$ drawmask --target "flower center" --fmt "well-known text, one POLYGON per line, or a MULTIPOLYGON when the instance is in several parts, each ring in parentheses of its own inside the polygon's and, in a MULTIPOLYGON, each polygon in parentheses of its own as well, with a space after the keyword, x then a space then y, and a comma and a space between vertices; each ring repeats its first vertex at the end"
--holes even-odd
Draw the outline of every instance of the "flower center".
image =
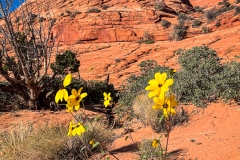
POLYGON ((59 90, 64 89, 64 87, 62 83, 59 87, 59 90))
POLYGON ((77 96, 76 99, 77 102, 80 98, 80 96, 77 96))
POLYGON ((167 108, 168 106, 169 105, 165 103, 163 106, 163 108, 167 108))
POLYGON ((162 84, 158 84, 159 89, 161 86, 162 88, 162 84))

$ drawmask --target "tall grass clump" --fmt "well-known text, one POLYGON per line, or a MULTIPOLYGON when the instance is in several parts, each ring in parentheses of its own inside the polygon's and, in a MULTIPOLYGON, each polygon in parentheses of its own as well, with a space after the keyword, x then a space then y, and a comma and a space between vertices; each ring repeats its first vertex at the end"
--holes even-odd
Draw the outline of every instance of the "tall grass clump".
POLYGON ((88 158, 101 150, 101 146, 100 145, 93 149, 90 143, 89 145, 89 141, 96 139, 100 140, 99 142, 104 146, 108 144, 113 140, 113 136, 112 131, 106 129, 101 121, 94 121, 93 123, 87 122, 89 132, 84 133, 81 137, 77 137, 69 138, 67 135, 67 131, 66 127, 62 126, 50 126, 42 127, 37 129, 33 129, 32 124, 22 124, 16 127, 15 130, 0 133, 0 141, 1 139, 0 148, 1 152, 0 159, 16 160, 17 159, 77 159, 84 160, 88 158), (87 151, 86 147, 91 148, 87 151))

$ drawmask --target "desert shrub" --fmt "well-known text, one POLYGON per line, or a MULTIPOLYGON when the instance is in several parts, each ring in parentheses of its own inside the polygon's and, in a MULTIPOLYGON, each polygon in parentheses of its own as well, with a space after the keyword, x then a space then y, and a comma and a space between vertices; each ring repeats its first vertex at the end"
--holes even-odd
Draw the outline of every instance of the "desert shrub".
POLYGON ((65 11, 69 16, 72 12, 70 10, 65 10, 65 11))
POLYGON ((139 64, 141 73, 139 76, 135 75, 131 75, 130 77, 126 79, 125 84, 121 86, 121 89, 122 91, 118 93, 119 100, 117 101, 120 103, 120 107, 118 107, 115 111, 121 119, 121 117, 125 115, 123 114, 127 114, 131 117, 133 117, 134 116, 132 107, 134 100, 135 99, 137 95, 144 93, 145 93, 145 88, 148 84, 148 81, 154 77, 155 72, 165 72, 169 71, 169 68, 167 67, 163 67, 158 65, 156 61, 152 60, 146 60, 148 61, 144 61, 139 64))
MULTIPOLYGON (((103 92, 108 92, 110 91, 108 83, 106 81, 92 80, 86 81, 82 79, 79 79, 73 78, 71 84, 65 88, 67 88, 69 92, 70 91, 75 88, 77 90, 81 87, 83 87, 83 91, 81 92, 85 92, 88 93, 88 96, 84 98, 84 104, 97 104, 102 103, 103 96, 103 92)), ((70 92, 69 93, 70 95, 70 92)))
POLYGON ((177 40, 177 41, 181 40, 185 38, 187 32, 186 29, 185 25, 185 21, 181 20, 178 24, 174 25, 173 30, 171 34, 171 38, 177 40))
POLYGON ((194 20, 192 24, 192 28, 196 28, 200 26, 202 23, 200 20, 196 19, 197 20, 194 20))
POLYGON ((240 63, 233 61, 234 62, 227 63, 223 65, 223 69, 222 72, 221 72, 216 75, 216 79, 218 79, 214 84, 216 92, 221 99, 230 100, 234 100, 239 103, 240 99, 240 94, 239 90, 240 86, 240 63))
POLYGON ((217 95, 215 95, 215 91, 213 88, 213 84, 217 81, 216 74, 220 73, 224 69, 220 63, 220 59, 217 55, 216 51, 212 50, 205 46, 201 46, 199 47, 193 47, 192 49, 188 50, 183 54, 179 57, 178 61, 182 68, 182 71, 177 73, 175 76, 175 84, 173 85, 173 89, 176 94, 178 98, 181 102, 191 102, 198 106, 204 107, 205 103, 204 101, 208 101, 215 100, 217 95))
POLYGON ((233 5, 228 5, 230 6, 225 6, 221 8, 219 8, 216 12, 217 15, 221 15, 222 13, 227 12, 234 9, 236 7, 233 5))
POLYGON ((106 10, 110 7, 107 5, 103 5, 102 8, 104 10, 106 10))
POLYGON ((202 13, 204 13, 203 8, 202 8, 199 6, 194 6, 195 11, 202 13))
POLYGON ((236 15, 240 14, 240 6, 236 6, 234 9, 235 13, 233 14, 236 15))
POLYGON ((154 42, 154 37, 146 31, 145 31, 141 40, 140 39, 140 43, 151 44, 155 43, 154 42))
POLYGON ((81 12, 77 11, 75 11, 71 13, 70 16, 72 18, 76 18, 74 17, 78 14, 81 14, 81 12))
POLYGON ((220 27, 221 25, 220 21, 221 23, 221 20, 217 20, 216 24, 215 25, 216 27, 220 27))
POLYGON ((91 8, 86 12, 89 13, 97 13, 101 12, 101 10, 97 8, 91 8))
POLYGON ((211 28, 207 27, 208 26, 203 26, 202 28, 202 32, 203 34, 207 34, 211 32, 211 28))
POLYGON ((40 17, 39 20, 39 22, 42 22, 46 20, 46 18, 42 17, 40 17))
MULTIPOLYGON (((154 139, 143 139, 141 143, 140 143, 138 147, 139 149, 139 155, 141 160, 157 159, 160 160, 164 159, 163 157, 163 153, 160 149, 160 146, 156 148, 157 147, 152 147, 152 143, 154 139)), ((161 145, 161 142, 158 144, 161 145)))
POLYGON ((177 18, 177 20, 181 21, 180 20, 186 21, 184 20, 192 20, 193 18, 183 13, 180 13, 177 18))
POLYGON ((12 93, 7 92, 3 91, 0 91, 0 111, 4 111, 6 109, 8 105, 11 106, 9 105, 13 105, 11 98, 12 98, 12 93))
POLYGON ((211 9, 205 12, 205 16, 208 22, 211 22, 215 20, 217 16, 216 9, 214 8, 212 9, 211 9))
POLYGON ((230 2, 229 4, 228 0, 223 0, 223 1, 218 3, 218 5, 222 5, 226 7, 229 7, 230 6, 230 2))
POLYGON ((178 55, 183 54, 185 50, 181 48, 178 48, 178 49, 174 51, 174 55, 178 55))
POLYGON ((161 24, 164 28, 169 28, 171 24, 172 23, 167 20, 163 20, 162 19, 161 24))
POLYGON ((164 2, 160 1, 156 1, 154 4, 154 7, 156 10, 163 11, 166 9, 166 4, 165 6, 164 2))

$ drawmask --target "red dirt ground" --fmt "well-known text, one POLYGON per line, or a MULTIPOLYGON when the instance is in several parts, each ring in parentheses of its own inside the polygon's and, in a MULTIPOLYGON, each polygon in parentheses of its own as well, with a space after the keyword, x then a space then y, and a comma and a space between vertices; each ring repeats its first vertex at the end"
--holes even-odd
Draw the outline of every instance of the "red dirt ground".
MULTIPOLYGON (((200 160, 213 160, 211 159, 220 160, 240 160, 240 126, 238 122, 240 115, 240 105, 233 103, 216 102, 208 105, 208 107, 204 109, 198 108, 192 105, 181 105, 188 113, 190 117, 189 121, 181 126, 176 126, 170 135, 169 152, 179 151, 177 152, 173 159, 200 160)), ((37 112, 32 112, 27 110, 17 111, 18 112, 5 113, 0 116, 0 131, 8 130, 21 123, 33 122, 35 126, 39 126, 49 124, 62 124, 67 126, 69 122, 72 118, 70 114, 64 111, 58 112, 43 111, 37 112)), ((134 152, 134 147, 133 142, 129 139, 125 141, 125 137, 130 135, 126 134, 115 140, 111 146, 109 146, 109 150, 113 151, 120 160, 129 160, 138 158, 137 152, 134 152)), ((142 126, 138 120, 134 120, 131 127, 135 131, 131 133, 135 144, 145 138, 158 138, 161 134, 156 133, 148 126, 142 126)), ((116 129, 116 134, 123 134, 123 129, 116 129)), ((89 112, 87 113, 92 115, 95 113, 89 112)))

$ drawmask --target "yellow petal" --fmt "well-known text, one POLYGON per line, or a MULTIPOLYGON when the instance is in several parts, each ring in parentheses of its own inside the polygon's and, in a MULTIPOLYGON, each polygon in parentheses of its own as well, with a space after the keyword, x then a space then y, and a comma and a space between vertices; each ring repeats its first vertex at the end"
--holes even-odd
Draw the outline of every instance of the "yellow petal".
POLYGON ((78 95, 80 95, 83 88, 82 86, 78 91, 78 95))
POLYGON ((71 92, 73 96, 78 97, 78 94, 76 90, 74 89, 72 89, 71 92))
POLYGON ((63 89, 63 97, 66 102, 67 102, 68 98, 68 93, 66 89, 63 89))
POLYGON ((56 93, 55 97, 55 101, 57 104, 60 98, 60 96, 59 93, 60 95, 60 90, 56 93))
POLYGON ((163 85, 164 84, 167 77, 167 73, 163 72, 165 73, 162 73, 158 79, 157 78, 158 83, 163 85))
POLYGON ((104 101, 104 106, 106 107, 110 104, 109 101, 105 100, 107 101, 104 101))
POLYGON ((158 80, 161 78, 161 73, 159 72, 157 72, 157 74, 156 72, 154 76, 155 80, 159 81, 158 80))
POLYGON ((155 103, 155 104, 163 106, 164 104, 164 99, 162 99, 158 97, 154 97, 153 100, 155 103))
POLYGON ((59 90, 60 92, 59 91, 59 96, 61 103, 63 101, 64 93, 63 89, 59 90))
POLYGON ((87 93, 83 93, 79 96, 82 98, 86 97, 88 94, 87 93))
POLYGON ((104 98, 107 97, 107 93, 105 91, 103 94, 104 98))
POLYGON ((80 129, 81 133, 85 133, 86 131, 85 127, 82 125, 81 124, 80 129))
POLYGON ((150 85, 146 87, 145 90, 153 90, 157 88, 158 88, 158 81, 154 79, 153 79, 148 82, 149 84, 150 85))
POLYGON ((78 110, 80 108, 80 104, 78 103, 79 104, 75 105, 75 110, 78 110))
POLYGON ((63 83, 64 87, 68 86, 71 82, 72 78, 72 74, 68 74, 64 79, 63 83))

